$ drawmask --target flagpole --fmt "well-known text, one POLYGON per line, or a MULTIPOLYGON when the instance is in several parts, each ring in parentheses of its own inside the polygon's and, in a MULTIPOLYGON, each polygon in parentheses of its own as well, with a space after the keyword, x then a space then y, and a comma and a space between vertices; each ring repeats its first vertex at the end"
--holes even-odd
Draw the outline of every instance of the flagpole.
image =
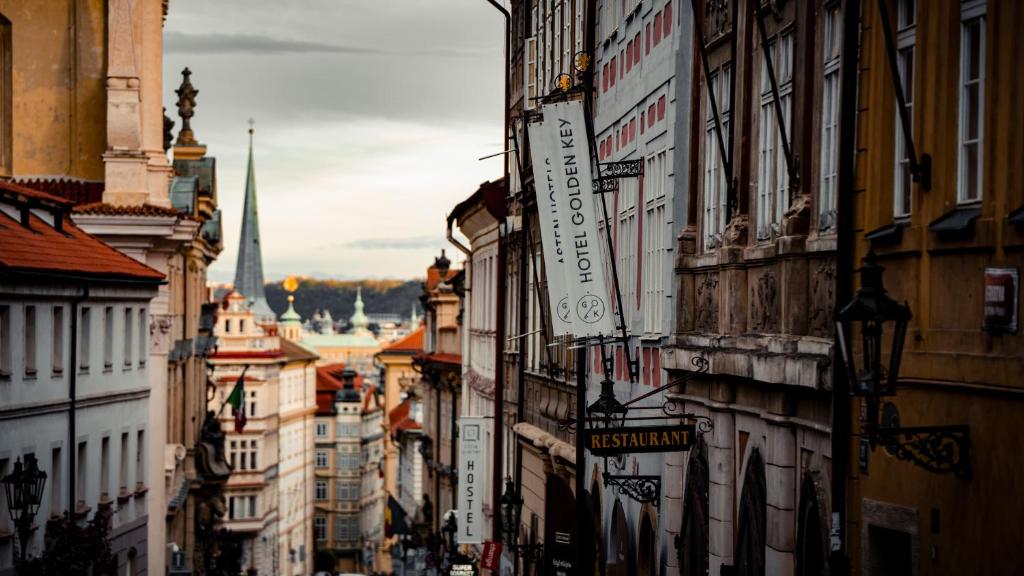
MULTIPOLYGON (((239 377, 239 381, 244 381, 244 377, 246 373, 250 366, 248 364, 244 366, 243 371, 239 377)), ((223 401, 219 411, 218 410, 217 417, 219 418, 222 414, 224 409, 228 403, 227 401, 223 401)), ((236 388, 238 384, 236 381, 236 388)))

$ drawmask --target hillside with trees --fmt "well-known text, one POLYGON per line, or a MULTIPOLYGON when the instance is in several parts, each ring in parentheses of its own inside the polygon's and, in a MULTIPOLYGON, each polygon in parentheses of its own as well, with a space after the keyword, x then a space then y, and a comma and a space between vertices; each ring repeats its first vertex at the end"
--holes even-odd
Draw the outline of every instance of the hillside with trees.
MULTIPOLYGON (((295 308, 304 321, 320 310, 328 310, 334 320, 347 320, 353 312, 357 286, 362 286, 362 298, 365 305, 364 312, 369 315, 374 314, 397 314, 403 317, 409 317, 414 303, 421 314, 419 297, 422 292, 421 280, 370 280, 348 281, 301 278, 295 293, 295 308)), ((287 309, 287 293, 282 282, 266 283, 266 294, 269 305, 279 315, 287 309)))

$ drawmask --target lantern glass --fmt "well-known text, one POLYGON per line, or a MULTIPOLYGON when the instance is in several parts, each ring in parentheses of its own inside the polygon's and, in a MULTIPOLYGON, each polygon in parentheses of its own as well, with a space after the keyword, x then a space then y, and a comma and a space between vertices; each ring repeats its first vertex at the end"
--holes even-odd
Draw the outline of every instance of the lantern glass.
POLYGON ((851 393, 858 395, 891 395, 895 392, 908 322, 912 316, 908 305, 898 303, 887 295, 882 282, 882 267, 876 264, 874 254, 870 253, 864 260, 864 265, 860 270, 863 279, 855 298, 839 312, 836 324, 839 351, 846 365, 851 386, 851 393), (856 362, 857 358, 847 340, 847 335, 859 324, 861 341, 860 363, 856 362), (887 366, 883 359, 883 344, 890 329, 891 347, 887 366))

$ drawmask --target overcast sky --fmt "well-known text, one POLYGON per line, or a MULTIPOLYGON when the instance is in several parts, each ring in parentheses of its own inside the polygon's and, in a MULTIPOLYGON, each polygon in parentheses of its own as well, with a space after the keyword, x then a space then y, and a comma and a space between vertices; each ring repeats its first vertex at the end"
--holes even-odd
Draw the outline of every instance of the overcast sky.
POLYGON ((455 252, 444 239, 445 215, 482 182, 502 176, 500 159, 478 161, 479 157, 501 151, 503 80, 503 17, 484 0, 172 0, 165 28, 165 106, 181 128, 175 105, 181 70, 188 65, 199 93, 192 126, 197 138, 217 160, 218 198, 224 217, 224 250, 210 272, 211 281, 231 281, 236 261, 244 191, 249 117, 255 118, 255 163, 264 267, 269 281, 291 274, 352 278, 377 277, 418 278, 442 247, 455 252))

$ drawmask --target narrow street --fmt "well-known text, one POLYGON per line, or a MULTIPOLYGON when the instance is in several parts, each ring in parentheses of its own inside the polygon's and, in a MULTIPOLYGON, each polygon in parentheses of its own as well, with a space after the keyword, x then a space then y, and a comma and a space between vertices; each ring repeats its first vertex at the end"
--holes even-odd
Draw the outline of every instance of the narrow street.
POLYGON ((1024 368, 1020 276, 1024 261, 1024 61, 1014 41, 1024 32, 1024 4, 1016 0, 303 0, 0 0, 0 576, 902 576, 1024 574, 1020 533, 1024 368))

